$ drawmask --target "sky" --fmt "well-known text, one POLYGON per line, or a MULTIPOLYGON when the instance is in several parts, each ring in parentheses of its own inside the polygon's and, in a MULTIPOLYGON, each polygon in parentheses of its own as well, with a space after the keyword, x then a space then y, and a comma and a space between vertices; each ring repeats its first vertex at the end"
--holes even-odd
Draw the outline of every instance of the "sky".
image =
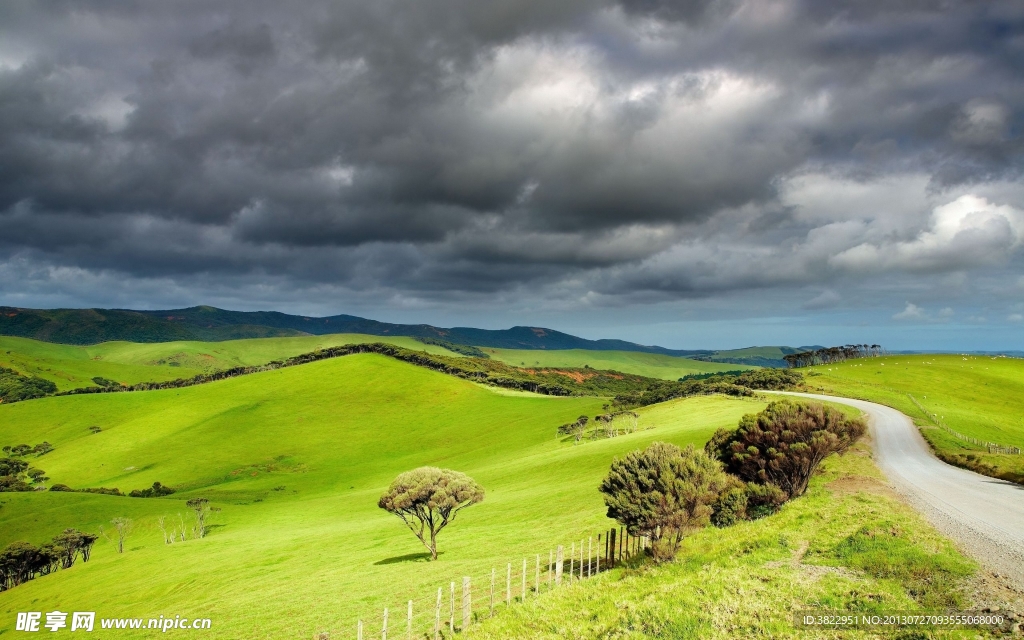
POLYGON ((619 338, 678 348, 726 348, 762 344, 880 343, 892 349, 1024 349, 1024 2, 1014 1, 610 0, 202 0, 6 0, 0 4, 0 306, 174 308, 197 305, 322 315, 347 313, 388 321, 483 327, 546 326, 592 338, 619 338))

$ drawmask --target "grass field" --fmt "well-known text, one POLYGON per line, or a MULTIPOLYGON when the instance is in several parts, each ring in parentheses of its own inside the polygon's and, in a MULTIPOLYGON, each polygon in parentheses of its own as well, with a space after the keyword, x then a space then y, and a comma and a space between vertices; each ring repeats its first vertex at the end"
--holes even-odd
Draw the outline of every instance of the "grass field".
POLYGON ((332 335, 251 339, 217 342, 180 342, 146 343, 112 342, 83 346, 57 344, 22 338, 0 336, 0 367, 12 368, 24 374, 38 376, 54 382, 61 391, 81 387, 93 386, 92 377, 101 377, 125 384, 152 381, 166 381, 233 367, 258 365, 327 347, 355 343, 384 342, 407 348, 439 354, 458 356, 441 347, 424 344, 412 338, 371 336, 358 334, 336 334, 332 335))
MULTIPOLYGON (((32 461, 56 481, 76 487, 115 486, 125 491, 160 482, 183 490, 167 498, 142 499, 74 493, 0 494, 0 546, 19 539, 40 544, 68 526, 94 532, 116 515, 135 518, 137 525, 123 556, 101 539, 91 561, 0 593, 0 633, 11 630, 17 611, 96 611, 100 617, 177 615, 213 618, 212 638, 310 638, 318 630, 351 633, 353 617, 389 604, 396 610, 410 597, 422 602, 438 585, 600 530, 608 525, 596 486, 614 456, 656 440, 701 444, 716 428, 735 424, 742 414, 758 410, 765 402, 700 396, 644 409, 638 433, 576 445, 556 439, 555 427, 580 415, 601 413, 601 398, 560 398, 506 394, 380 356, 355 355, 177 390, 50 398, 0 406, 0 443, 51 441, 57 450, 32 461), (468 472, 487 489, 486 501, 466 511, 440 539, 441 561, 425 563, 419 542, 393 517, 375 507, 378 496, 397 473, 427 463, 468 472), (207 495, 218 508, 209 537, 165 546, 155 521, 186 512, 185 499, 207 495)), ((145 631, 110 637, 149 637, 145 631)))
POLYGON ((686 539, 678 560, 665 565, 637 564, 556 590, 505 609, 473 630, 469 637, 480 640, 589 638, 672 639, 680 640, 750 638, 981 638, 977 630, 927 632, 914 630, 860 630, 828 631, 793 627, 793 613, 804 610, 872 613, 970 607, 961 589, 975 568, 914 512, 891 495, 869 457, 868 447, 863 443, 844 457, 832 457, 823 464, 824 472, 814 477, 807 494, 768 518, 723 529, 707 528, 686 539))
POLYGON ((751 369, 756 368, 744 365, 705 362, 665 355, 623 351, 553 350, 518 350, 486 348, 482 350, 493 358, 514 366, 523 367, 573 367, 580 368, 588 366, 594 369, 619 371, 654 378, 674 380, 689 374, 751 369))
POLYGON ((819 366, 802 370, 811 389, 828 393, 871 400, 892 406, 912 417, 938 454, 947 461, 998 477, 1024 482, 1024 455, 989 454, 984 448, 957 438, 937 426, 937 421, 964 435, 1024 449, 1024 359, 959 355, 899 355, 849 361, 845 363, 819 366))

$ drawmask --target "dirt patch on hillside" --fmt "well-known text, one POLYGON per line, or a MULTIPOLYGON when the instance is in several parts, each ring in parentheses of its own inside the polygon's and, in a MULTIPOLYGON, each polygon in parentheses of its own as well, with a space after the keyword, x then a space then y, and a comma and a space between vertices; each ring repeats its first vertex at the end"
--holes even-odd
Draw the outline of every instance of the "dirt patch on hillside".
POLYGON ((835 493, 840 494, 854 494, 862 492, 886 496, 898 500, 899 496, 889 485, 880 480, 864 476, 854 476, 845 476, 826 484, 826 487, 835 493))

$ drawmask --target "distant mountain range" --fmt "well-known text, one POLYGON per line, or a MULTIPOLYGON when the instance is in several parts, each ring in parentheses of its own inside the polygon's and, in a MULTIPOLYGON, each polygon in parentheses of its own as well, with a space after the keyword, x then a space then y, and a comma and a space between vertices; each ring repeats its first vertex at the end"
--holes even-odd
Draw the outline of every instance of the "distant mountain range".
POLYGON ((676 350, 613 339, 590 340, 546 328, 518 326, 503 330, 489 330, 464 327, 442 328, 424 324, 411 325, 387 323, 349 315, 322 317, 299 316, 276 312, 244 312, 224 310, 205 305, 183 309, 156 311, 142 311, 115 309, 64 309, 46 310, 0 307, 0 335, 16 336, 57 343, 83 345, 110 341, 163 342, 186 340, 215 341, 250 338, 353 333, 383 336, 404 336, 449 342, 453 344, 495 348, 556 350, 577 349, 604 351, 618 350, 686 357, 701 360, 764 366, 786 366, 781 356, 816 347, 758 347, 729 351, 699 350, 676 350))

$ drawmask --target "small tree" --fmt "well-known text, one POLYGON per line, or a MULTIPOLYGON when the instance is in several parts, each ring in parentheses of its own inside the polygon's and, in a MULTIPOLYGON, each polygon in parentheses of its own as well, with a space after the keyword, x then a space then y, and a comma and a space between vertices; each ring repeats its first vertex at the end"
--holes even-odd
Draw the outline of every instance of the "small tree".
POLYGON ((816 403, 799 403, 784 400, 770 403, 760 414, 749 414, 743 417, 737 430, 732 432, 718 431, 707 445, 708 450, 719 458, 730 472, 747 481, 775 485, 792 498, 802 495, 806 490, 810 478, 820 462, 833 453, 843 453, 867 430, 863 419, 850 419, 841 411, 816 403))
POLYGON ((608 510, 607 515, 626 527, 631 535, 649 537, 652 542, 652 552, 659 561, 673 558, 685 535, 694 529, 706 526, 712 513, 712 506, 721 491, 728 486, 728 479, 719 462, 690 446, 683 450, 672 444, 655 442, 642 451, 635 451, 613 461, 609 473, 600 486, 608 510))
POLYGON ((399 517, 429 551, 431 560, 437 560, 437 548, 436 539, 439 533, 454 520, 458 512, 467 507, 480 502, 484 499, 484 490, 469 476, 452 470, 433 467, 422 467, 400 474, 378 501, 379 507, 399 517))
MULTIPOLYGON (((115 534, 113 539, 116 549, 119 554, 124 552, 126 541, 132 531, 134 524, 132 519, 125 517, 118 517, 111 520, 111 523, 114 527, 115 534)), ((101 533, 105 538, 110 539, 102 529, 101 533)))
POLYGON ((557 431, 559 435, 569 435, 573 436, 576 442, 580 442, 583 437, 584 436, 589 419, 587 415, 580 415, 576 421, 566 424, 560 426, 557 431))
POLYGON ((193 530, 194 537, 199 538, 205 537, 207 530, 207 521, 210 510, 209 499, 200 497, 188 500, 186 505, 193 510, 195 517, 195 524, 193 530))

